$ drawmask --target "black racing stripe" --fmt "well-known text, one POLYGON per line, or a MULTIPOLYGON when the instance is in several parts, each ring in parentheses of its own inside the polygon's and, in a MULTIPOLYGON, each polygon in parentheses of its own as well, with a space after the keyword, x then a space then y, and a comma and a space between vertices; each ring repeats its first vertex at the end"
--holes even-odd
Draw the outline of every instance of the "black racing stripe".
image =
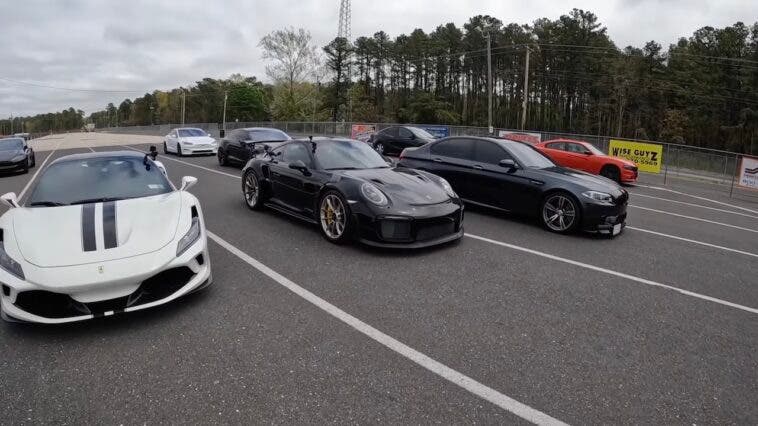
POLYGON ((105 249, 109 249, 117 247, 116 218, 116 205, 114 201, 103 203, 103 229, 105 249))
POLYGON ((82 207, 82 239, 83 249, 85 252, 92 251, 96 251, 95 217, 95 204, 84 204, 82 207))

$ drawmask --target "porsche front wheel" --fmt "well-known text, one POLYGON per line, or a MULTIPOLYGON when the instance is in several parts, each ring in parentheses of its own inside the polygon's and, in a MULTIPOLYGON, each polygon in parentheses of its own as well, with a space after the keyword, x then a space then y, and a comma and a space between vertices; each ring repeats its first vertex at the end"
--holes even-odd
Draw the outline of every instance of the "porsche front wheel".
POLYGON ((263 206, 263 201, 261 195, 261 187, 257 176, 254 171, 248 169, 243 178, 242 189, 246 204, 251 210, 260 210, 263 206))
POLYGON ((322 235, 329 241, 336 244, 342 244, 348 241, 351 235, 352 229, 352 218, 348 204, 342 195, 338 191, 331 190, 324 193, 319 203, 319 222, 322 235))

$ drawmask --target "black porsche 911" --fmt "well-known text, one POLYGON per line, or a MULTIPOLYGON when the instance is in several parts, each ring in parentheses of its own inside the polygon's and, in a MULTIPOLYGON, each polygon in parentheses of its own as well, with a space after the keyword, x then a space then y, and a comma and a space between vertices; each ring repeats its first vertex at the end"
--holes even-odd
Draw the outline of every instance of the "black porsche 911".
POLYGON ((247 207, 255 210, 267 207, 318 225, 323 236, 330 242, 339 243, 356 240, 368 245, 397 248, 420 248, 457 240, 463 236, 463 204, 446 180, 430 173, 401 167, 392 167, 368 145, 347 139, 329 138, 314 138, 310 140, 294 140, 272 147, 264 146, 265 151, 250 160, 243 170, 242 191, 247 207))
POLYGON ((576 170, 559 167, 546 156, 530 145, 520 142, 490 138, 465 136, 445 138, 417 148, 406 149, 400 156, 399 165, 428 171, 446 178, 465 202, 526 215, 539 217, 546 228, 552 232, 566 233, 579 229, 613 235, 619 234, 625 225, 628 193, 615 182, 605 178, 576 170))

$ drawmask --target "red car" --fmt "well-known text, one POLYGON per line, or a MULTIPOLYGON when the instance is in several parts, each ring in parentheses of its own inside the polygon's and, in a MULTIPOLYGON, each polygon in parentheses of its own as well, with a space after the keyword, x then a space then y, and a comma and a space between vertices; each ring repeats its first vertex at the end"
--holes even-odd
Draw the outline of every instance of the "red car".
POLYGON ((620 183, 631 183, 636 182, 638 175, 638 165, 632 161, 622 158, 607 155, 589 143, 582 141, 566 139, 554 139, 535 144, 534 147, 549 157, 556 163, 561 166, 581 170, 589 173, 603 176, 620 183))

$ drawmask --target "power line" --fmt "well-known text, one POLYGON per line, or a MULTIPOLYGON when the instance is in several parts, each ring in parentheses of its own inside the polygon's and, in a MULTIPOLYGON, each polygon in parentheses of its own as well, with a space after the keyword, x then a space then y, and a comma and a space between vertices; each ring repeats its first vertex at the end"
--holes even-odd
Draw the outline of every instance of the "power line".
POLYGON ((60 90, 79 92, 102 93, 144 93, 143 91, 135 90, 114 90, 92 89, 71 88, 48 85, 40 83, 33 82, 21 81, 4 77, 0 77, 0 80, 11 83, 15 84, 31 86, 51 89, 60 90))

